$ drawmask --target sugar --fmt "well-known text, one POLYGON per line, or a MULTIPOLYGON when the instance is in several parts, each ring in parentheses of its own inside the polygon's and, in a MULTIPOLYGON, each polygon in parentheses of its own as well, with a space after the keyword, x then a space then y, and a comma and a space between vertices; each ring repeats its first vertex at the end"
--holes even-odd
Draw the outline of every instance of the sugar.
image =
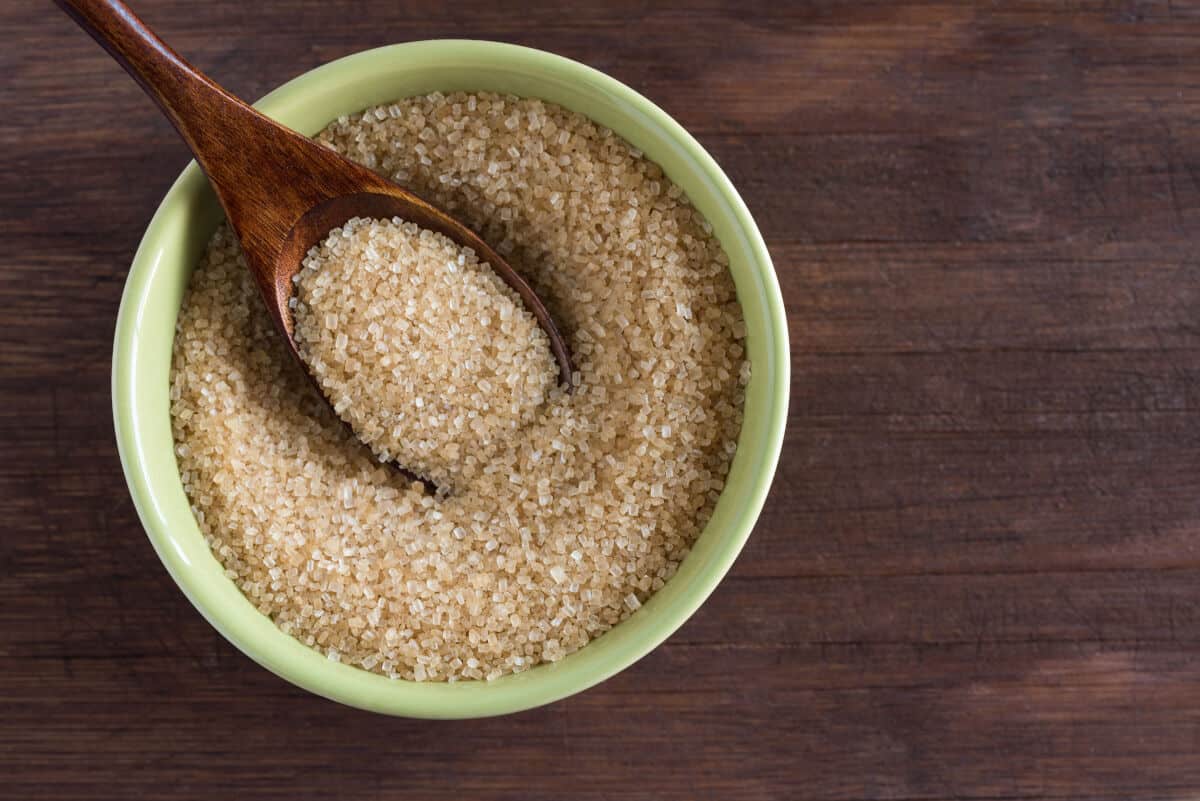
POLYGON ((517 430, 531 423, 557 381, 557 369, 546 335, 518 295, 472 252, 439 234, 405 221, 355 218, 333 231, 306 255, 296 287, 295 335, 298 351, 327 397, 340 399, 334 409, 382 460, 391 460, 445 488, 468 484, 517 430), (491 314, 498 308, 507 324, 498 332, 491 325, 491 314), (513 411, 505 416, 479 414, 497 408, 513 411), (365 283, 372 288, 367 300, 361 293, 365 283), (429 404, 437 413, 416 414, 429 404), (474 454, 475 461, 462 461, 461 454, 474 454), (321 324, 337 320, 337 330, 321 324), (481 392, 465 391, 470 382, 481 392))
MULTIPOLYGON (((337 280, 310 286, 322 328, 347 336, 336 364, 366 374, 381 368, 414 399, 404 419, 387 419, 378 437, 398 436, 412 451, 439 453, 439 427, 504 431, 477 452, 460 441, 452 493, 434 497, 376 459, 337 419, 281 346, 228 226, 217 230, 190 282, 179 319, 172 370, 171 407, 181 478, 198 523, 229 578, 280 628, 330 658, 394 678, 425 681, 490 680, 571 654, 628 617, 673 575, 711 514, 740 432, 744 384, 752 378, 744 349, 745 327, 723 253, 679 188, 624 141, 576 114, 537 100, 459 93, 405 99, 333 122, 317 141, 380 170, 455 215, 510 256, 510 263, 546 297, 576 357, 578 391, 568 396, 550 382, 526 421, 506 429, 512 405, 453 397, 457 412, 440 401, 449 386, 482 395, 481 378, 499 398, 522 368, 495 362, 505 376, 490 374, 482 352, 456 364, 427 332, 471 329, 470 314, 488 312, 488 337, 523 343, 521 305, 506 308, 486 285, 482 305, 454 291, 417 291, 429 277, 421 270, 400 316, 366 314, 384 282, 411 280, 412 251, 389 261, 401 238, 370 241, 377 270, 363 270, 354 299, 341 296, 337 280), (417 343, 410 351, 375 351, 395 330, 417 343)), ((463 287, 473 269, 457 255, 436 261, 436 274, 463 287)), ((353 226, 336 240, 339 249, 367 251, 353 226)))

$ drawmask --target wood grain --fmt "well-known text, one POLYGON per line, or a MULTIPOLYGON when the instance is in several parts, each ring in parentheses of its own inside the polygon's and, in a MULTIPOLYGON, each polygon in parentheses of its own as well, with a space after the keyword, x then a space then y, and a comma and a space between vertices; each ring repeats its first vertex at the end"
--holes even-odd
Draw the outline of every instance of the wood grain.
POLYGON ((1200 791, 1200 246, 1200 3, 1181 0, 748 2, 523 4, 520 12, 486 3, 143 0, 136 8, 171 44, 235 92, 252 98, 315 64, 371 46, 426 37, 485 37, 546 48, 600 67, 646 93, 692 130, 738 184, 770 243, 788 306, 794 374, 787 444, 772 496, 742 558, 703 609, 663 647, 605 685, 545 709, 481 722, 434 723, 384 719, 305 695, 250 663, 210 629, 174 587, 147 544, 124 489, 109 419, 108 358, 121 283, 142 229, 187 155, 167 124, 91 43, 48 9, 16 3, 0 6, 0 109, 0 265, 0 655, 0 796, 25 799, 111 798, 773 799, 947 801, 951 799, 1193 799, 1200 791))

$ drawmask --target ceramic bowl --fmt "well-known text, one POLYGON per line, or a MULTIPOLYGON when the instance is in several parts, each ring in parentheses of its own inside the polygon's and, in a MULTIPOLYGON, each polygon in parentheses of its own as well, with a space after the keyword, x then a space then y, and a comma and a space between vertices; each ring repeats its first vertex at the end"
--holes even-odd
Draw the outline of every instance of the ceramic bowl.
POLYGON ((129 272, 116 327, 113 361, 113 408, 120 455, 131 494, 152 545, 181 590, 216 629, 252 659, 302 688, 346 704, 387 714, 434 718, 480 717, 526 709, 567 697, 612 676, 655 648, 694 613, 727 572, 749 536, 771 484, 783 439, 789 383, 788 335, 782 299, 768 251, 747 208, 726 176, 694 138, 653 103, 614 79, 581 64, 544 52, 501 43, 442 40, 395 45, 358 53, 307 72, 264 97, 256 106, 267 114, 306 134, 314 134, 338 116, 398 98, 435 91, 476 90, 535 97, 575 110, 616 131, 664 169, 708 219, 728 255, 747 326, 747 346, 754 373, 747 390, 744 425, 726 486, 712 518, 674 578, 629 619, 562 661, 489 682, 421 683, 391 679, 329 660, 279 630, 244 597, 211 554, 191 512, 180 481, 169 416, 168 380, 176 318, 189 274, 223 214, 196 163, 187 167, 166 195, 148 227, 129 272))

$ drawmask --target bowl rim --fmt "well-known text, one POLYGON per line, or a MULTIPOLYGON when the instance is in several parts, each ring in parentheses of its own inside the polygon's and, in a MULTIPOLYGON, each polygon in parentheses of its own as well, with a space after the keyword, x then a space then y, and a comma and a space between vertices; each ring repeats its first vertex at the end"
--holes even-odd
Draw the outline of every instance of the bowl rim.
MULTIPOLYGON (((568 82, 601 94, 635 111, 640 120, 680 146, 726 206, 753 262, 756 298, 765 320, 764 364, 754 360, 754 378, 769 378, 760 405, 754 453, 742 456, 747 414, 734 465, 753 457, 753 479, 737 498, 736 518, 706 554, 703 569, 696 568, 671 603, 654 604, 666 589, 659 592, 637 613, 564 660, 490 682, 422 683, 394 680, 330 660, 279 630, 246 599, 228 579, 213 582, 211 566, 193 564, 201 555, 194 538, 212 563, 216 562, 192 518, 193 531, 177 533, 170 518, 178 512, 164 508, 162 482, 180 478, 158 475, 149 457, 153 445, 141 431, 138 394, 148 392, 137 368, 139 351, 149 332, 145 318, 153 304, 153 285, 174 223, 187 217, 208 184, 193 160, 165 194, 142 238, 127 277, 115 329, 112 363, 113 418, 120 459, 135 508, 151 543, 176 584, 215 629, 253 660, 296 686, 351 706, 388 714, 425 718, 484 717, 534 708, 585 690, 631 665, 663 642, 699 608, 729 570, 750 534, 770 488, 783 443, 790 385, 790 363, 786 313, 769 252, 742 198, 714 160, 685 129, 651 101, 614 78, 578 62, 551 53, 512 44, 477 40, 444 39, 402 43, 362 51, 311 69, 269 93, 254 105, 272 116, 303 103, 304 95, 323 83, 349 85, 366 73, 396 71, 410 64, 443 61, 487 67, 502 62, 506 71, 521 71, 532 80, 568 82), (231 586, 241 605, 228 594, 231 586)), ((681 580, 694 551, 668 586, 681 580)), ((192 515, 185 501, 185 518, 192 515)))

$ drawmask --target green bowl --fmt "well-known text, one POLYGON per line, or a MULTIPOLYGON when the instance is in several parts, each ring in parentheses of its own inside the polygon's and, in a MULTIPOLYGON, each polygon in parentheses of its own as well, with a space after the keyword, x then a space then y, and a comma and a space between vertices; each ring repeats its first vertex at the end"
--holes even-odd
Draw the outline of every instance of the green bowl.
POLYGON ((745 421, 727 483, 712 518, 676 575, 629 619, 562 661, 489 682, 420 683, 391 679, 329 660, 279 630, 243 596, 211 553, 191 513, 175 459, 169 415, 168 383, 176 318, 191 270, 223 214, 197 164, 190 164, 167 193, 145 233, 128 276, 116 327, 112 379, 115 428, 124 472, 140 518, 159 557, 190 601, 221 634, 265 668, 309 691, 352 706, 383 713, 428 718, 465 718, 504 714, 549 703, 588 688, 632 664, 663 641, 692 615, 724 576, 747 540, 768 492, 783 441, 789 384, 789 351, 784 306, 768 252, 749 211, 726 176, 693 137, 653 103, 621 83, 584 65, 542 51, 492 42, 443 40, 394 45, 352 55, 305 73, 264 97, 256 107, 301 132, 312 135, 338 116, 401 97, 438 91, 477 90, 540 98, 580 112, 617 132, 659 164, 711 222, 728 256, 747 325, 747 343, 753 371, 746 398, 745 421))

